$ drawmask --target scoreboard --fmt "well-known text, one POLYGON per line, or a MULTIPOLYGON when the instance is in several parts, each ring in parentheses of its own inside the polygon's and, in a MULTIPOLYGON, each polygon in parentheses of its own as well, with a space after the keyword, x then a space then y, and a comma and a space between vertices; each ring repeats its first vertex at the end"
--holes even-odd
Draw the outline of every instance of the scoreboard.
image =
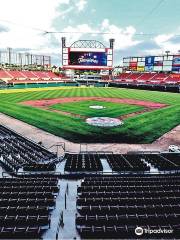
POLYGON ((110 48, 99 49, 93 48, 78 48, 64 47, 63 50, 63 61, 63 68, 70 69, 104 69, 104 70, 108 69, 112 69, 113 63, 113 50, 110 48))

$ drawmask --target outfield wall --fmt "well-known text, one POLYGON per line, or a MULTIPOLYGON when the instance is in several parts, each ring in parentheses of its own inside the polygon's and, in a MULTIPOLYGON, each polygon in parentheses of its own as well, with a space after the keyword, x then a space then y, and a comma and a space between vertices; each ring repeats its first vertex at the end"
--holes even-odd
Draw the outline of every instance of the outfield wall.
POLYGON ((142 84, 126 83, 110 83, 109 86, 110 87, 124 88, 137 89, 148 90, 152 91, 156 91, 169 92, 180 93, 180 86, 178 85, 165 85, 149 84, 142 84))
MULTIPOLYGON (((69 86, 77 86, 77 83, 76 83, 70 82, 72 83, 41 83, 43 84, 36 83, 20 84, 15 84, 11 86, 6 87, 9 89, 18 89, 33 88, 41 88, 54 87, 69 86)), ((4 87, 3 88, 4 90, 4 87)))
MULTIPOLYGON (((42 84, 38 83, 28 83, 22 84, 24 83, 19 84, 17 83, 13 85, 5 86, 5 85, 1 87, 0 85, 0 89, 21 89, 36 88, 40 88, 57 87, 68 87, 73 86, 75 87, 80 86, 82 85, 76 82, 68 82, 64 83, 60 82, 62 83, 40 83, 42 84)), ((96 83, 95 82, 94 87, 105 87, 106 84, 104 83, 96 83)), ((84 86, 83 83, 82 86, 84 86)))

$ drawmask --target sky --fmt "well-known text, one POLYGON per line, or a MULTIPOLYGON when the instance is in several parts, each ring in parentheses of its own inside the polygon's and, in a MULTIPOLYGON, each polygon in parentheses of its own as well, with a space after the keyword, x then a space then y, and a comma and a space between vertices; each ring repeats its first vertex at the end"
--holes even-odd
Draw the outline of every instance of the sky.
POLYGON ((114 65, 118 65, 122 63, 122 58, 128 56, 156 55, 161 54, 168 50, 176 54, 180 48, 180 0, 0 0, 0 50, 4 48, 10 47, 17 51, 28 52, 36 54, 52 55, 52 64, 61 65, 61 37, 65 36, 67 40, 67 46, 69 46, 75 41, 81 39, 96 40, 101 41, 104 45, 109 46, 109 38, 115 38, 114 65), (110 34, 89 34, 89 32, 105 32, 110 34), (47 33, 45 32, 70 32, 68 33, 47 33))

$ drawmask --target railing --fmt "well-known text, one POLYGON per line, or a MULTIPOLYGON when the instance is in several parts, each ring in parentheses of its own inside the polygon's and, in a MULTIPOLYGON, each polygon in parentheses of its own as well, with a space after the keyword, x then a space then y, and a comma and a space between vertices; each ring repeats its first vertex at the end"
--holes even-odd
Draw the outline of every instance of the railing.
POLYGON ((83 178, 87 176, 110 176, 110 175, 114 176, 137 175, 152 175, 171 174, 176 174, 180 173, 180 170, 171 170, 169 171, 161 171, 153 172, 141 171, 137 171, 135 172, 131 171, 113 172, 115 171, 107 172, 84 172, 63 172, 65 173, 57 172, 32 172, 28 173, 24 172, 20 172, 16 173, 12 172, 2 172, 2 177, 23 177, 28 176, 26 177, 37 176, 53 176, 55 177, 68 179, 75 178, 83 178))

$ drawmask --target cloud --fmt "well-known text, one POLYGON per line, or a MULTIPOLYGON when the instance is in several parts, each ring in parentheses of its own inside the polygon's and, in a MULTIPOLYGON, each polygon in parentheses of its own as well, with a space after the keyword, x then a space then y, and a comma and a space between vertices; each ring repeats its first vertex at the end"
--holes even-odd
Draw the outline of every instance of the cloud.
POLYGON ((135 46, 141 42, 142 41, 136 40, 134 39, 136 31, 136 30, 133 26, 129 26, 124 28, 111 24, 110 23, 108 19, 104 19, 99 25, 95 26, 95 27, 88 24, 81 24, 74 26, 70 26, 70 25, 63 29, 62 31, 67 32, 71 32, 67 34, 61 34, 66 37, 69 44, 69 45, 78 40, 81 38, 85 38, 94 39, 105 42, 109 45, 109 39, 114 37, 115 41, 115 48, 116 50, 129 48, 130 47, 135 46), (104 33, 106 33, 101 35, 97 34, 95 34, 100 32, 104 33), (93 33, 94 34, 89 34, 89 33, 93 33))
POLYGON ((101 31, 106 32, 110 32, 110 34, 104 34, 103 37, 103 41, 104 39, 107 43, 111 37, 115 39, 115 49, 117 50, 126 48, 137 45, 137 44, 141 42, 142 41, 136 40, 134 39, 136 31, 136 29, 132 26, 128 26, 124 28, 117 26, 113 24, 110 24, 110 22, 108 19, 104 19, 101 24, 101 31))
POLYGON ((159 45, 161 45, 165 43, 169 40, 175 35, 172 34, 163 34, 156 36, 154 39, 154 41, 159 45))
POLYGON ((8 32, 9 30, 9 28, 5 26, 0 24, 0 33, 3 32, 8 32))
MULTIPOLYGON (((90 27, 88 24, 80 24, 74 27, 70 26, 65 27, 62 31, 65 32, 70 32, 66 34, 62 34, 61 36, 65 36, 67 40, 67 46, 71 45, 74 42, 78 40, 83 37, 84 39, 86 35, 89 32, 93 32, 97 31, 90 27)), ((59 35, 58 37, 60 37, 59 35)))
POLYGON ((86 0, 80 0, 76 2, 75 5, 77 8, 79 12, 83 10, 84 10, 85 6, 86 6, 87 2, 86 0))
POLYGON ((172 52, 170 53, 177 53, 180 48, 180 38, 175 35, 177 34, 173 33, 169 33, 171 34, 163 34, 159 35, 154 38, 155 43, 160 47, 161 51, 165 52, 166 51, 168 50, 172 52))
POLYGON ((6 28, 2 25, 0 25, 0 48, 3 49, 7 47, 10 47, 14 49, 14 51, 19 51, 24 49, 26 51, 39 54, 52 54, 60 52, 60 43, 57 47, 57 44, 53 45, 55 41, 53 43, 51 36, 45 35, 43 34, 43 30, 55 30, 52 26, 53 20, 57 17, 60 12, 58 11, 59 6, 63 6, 68 7, 70 0, 33 0, 15 0, 17 1, 5 0, 1 5, 1 18, 0 22, 5 23, 7 27, 6 28))
POLYGON ((64 10, 60 12, 58 16, 62 17, 64 19, 66 16, 68 14, 74 10, 74 8, 75 7, 71 6, 69 7, 64 10))

